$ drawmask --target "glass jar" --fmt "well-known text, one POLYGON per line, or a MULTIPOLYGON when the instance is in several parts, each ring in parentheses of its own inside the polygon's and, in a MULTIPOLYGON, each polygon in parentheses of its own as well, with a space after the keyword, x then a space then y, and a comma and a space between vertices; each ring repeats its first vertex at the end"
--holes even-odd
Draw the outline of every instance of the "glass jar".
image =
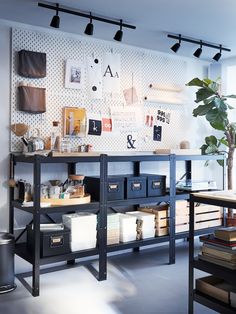
POLYGON ((62 152, 67 153, 65 152, 70 153, 71 151, 71 144, 70 139, 66 139, 66 138, 62 140, 61 141, 61 152, 64 153, 62 152))
POLYGON ((84 179, 84 175, 69 175, 68 184, 68 189, 67 189, 70 194, 70 197, 73 198, 80 197, 84 197, 85 193, 85 189, 83 181, 84 179))

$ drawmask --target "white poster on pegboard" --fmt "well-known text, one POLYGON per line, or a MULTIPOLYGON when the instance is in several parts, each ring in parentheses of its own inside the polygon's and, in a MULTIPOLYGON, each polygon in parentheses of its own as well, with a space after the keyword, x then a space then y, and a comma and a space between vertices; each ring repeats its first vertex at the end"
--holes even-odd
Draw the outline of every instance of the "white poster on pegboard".
POLYGON ((132 106, 126 107, 119 106, 115 107, 111 107, 110 110, 111 110, 112 126, 113 130, 116 131, 118 130, 122 132, 123 131, 127 131, 131 132, 136 131, 142 129, 143 125, 143 112, 142 107, 130 107, 132 106))
POLYGON ((100 58, 94 57, 95 58, 89 57, 87 57, 87 78, 88 94, 89 98, 94 99, 102 99, 102 69, 101 62, 100 58))
POLYGON ((103 63, 103 76, 104 92, 107 93, 120 93, 120 83, 121 63, 121 59, 120 54, 106 53, 105 52, 103 63))

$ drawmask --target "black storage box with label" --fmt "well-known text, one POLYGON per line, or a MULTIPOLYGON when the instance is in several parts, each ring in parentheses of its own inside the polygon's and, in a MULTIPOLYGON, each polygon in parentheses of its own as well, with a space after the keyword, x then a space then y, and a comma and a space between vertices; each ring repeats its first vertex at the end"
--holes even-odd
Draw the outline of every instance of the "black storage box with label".
MULTIPOLYGON (((64 228, 63 230, 46 230, 40 231, 40 257, 45 257, 63 254, 66 254, 70 252, 70 229, 69 229, 65 227, 64 228)), ((34 238, 32 225, 30 224, 31 225, 27 225, 27 246, 29 251, 33 253, 34 247, 34 238)))
POLYGON ((147 176, 147 197, 156 196, 162 196, 166 194, 166 176, 162 175, 158 175, 146 174, 147 176))
POLYGON ((142 198, 146 197, 147 193, 146 185, 146 180, 147 180, 146 176, 127 176, 125 179, 125 183, 126 197, 127 199, 136 198, 142 198))
MULTIPOLYGON (((108 176, 107 181, 107 199, 108 201, 119 200, 123 200, 124 198, 124 177, 120 176, 108 176)), ((85 182, 85 189, 87 193, 91 194, 91 198, 94 200, 99 201, 100 191, 100 177, 85 177, 84 184, 85 182)))

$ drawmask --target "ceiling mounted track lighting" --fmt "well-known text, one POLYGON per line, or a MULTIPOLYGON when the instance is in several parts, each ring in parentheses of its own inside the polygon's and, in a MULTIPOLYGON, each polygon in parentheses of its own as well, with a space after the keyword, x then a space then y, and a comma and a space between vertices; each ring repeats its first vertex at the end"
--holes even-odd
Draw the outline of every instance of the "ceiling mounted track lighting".
POLYGON ((93 35, 93 29, 94 27, 92 23, 92 15, 90 11, 90 21, 87 25, 85 30, 84 33, 88 35, 93 35))
POLYGON ((95 20, 101 22, 115 25, 120 26, 120 28, 116 33, 114 37, 115 41, 122 41, 123 33, 122 27, 123 28, 136 29, 136 26, 124 23, 123 24, 123 20, 119 20, 113 19, 108 18, 95 15, 90 12, 88 13, 60 6, 59 6, 58 2, 56 5, 52 5, 47 3, 38 2, 38 6, 41 7, 52 10, 56 10, 56 14, 53 18, 51 22, 50 26, 55 28, 59 28, 60 22, 60 18, 57 12, 61 12, 78 16, 91 19, 90 20, 85 29, 84 33, 88 35, 93 35, 94 26, 92 22, 93 21, 95 20))
POLYGON ((217 61, 218 62, 221 57, 222 46, 220 44, 220 52, 216 53, 214 57, 213 56, 213 60, 217 61))
POLYGON ((120 20, 120 28, 116 33, 113 39, 120 42, 122 41, 123 34, 122 27, 122 20, 120 20))
POLYGON ((179 49, 181 45, 181 35, 179 35, 179 42, 174 44, 170 49, 174 52, 176 53, 179 49))
POLYGON ((56 15, 54 16, 53 17, 51 21, 50 26, 54 28, 59 28, 60 26, 60 18, 58 14, 59 6, 58 2, 56 5, 56 15))
POLYGON ((197 58, 199 58, 201 56, 202 52, 202 41, 200 41, 200 48, 197 48, 195 52, 192 54, 197 58))
POLYGON ((197 39, 183 37, 181 34, 177 35, 168 34, 167 37, 174 39, 179 40, 179 42, 173 45, 170 49, 174 51, 176 53, 180 47, 180 43, 184 41, 185 42, 187 42, 199 45, 201 46, 193 53, 194 56, 198 58, 201 56, 202 52, 202 47, 204 46, 220 50, 220 52, 216 53, 216 55, 212 59, 218 62, 222 55, 222 51, 226 51, 230 52, 231 50, 231 49, 223 47, 221 44, 216 44, 205 42, 201 40, 195 40, 197 39))

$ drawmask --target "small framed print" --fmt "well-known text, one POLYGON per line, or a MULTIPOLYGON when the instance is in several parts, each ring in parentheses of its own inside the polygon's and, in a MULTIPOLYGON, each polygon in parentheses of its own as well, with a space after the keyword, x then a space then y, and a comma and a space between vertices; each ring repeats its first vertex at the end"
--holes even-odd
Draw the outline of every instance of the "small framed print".
POLYGON ((85 108, 71 107, 64 107, 63 110, 63 137, 85 137, 86 135, 86 110, 85 108))
POLYGON ((65 71, 65 88, 79 89, 83 88, 84 82, 84 67, 83 63, 80 62, 75 60, 66 60, 65 71))

